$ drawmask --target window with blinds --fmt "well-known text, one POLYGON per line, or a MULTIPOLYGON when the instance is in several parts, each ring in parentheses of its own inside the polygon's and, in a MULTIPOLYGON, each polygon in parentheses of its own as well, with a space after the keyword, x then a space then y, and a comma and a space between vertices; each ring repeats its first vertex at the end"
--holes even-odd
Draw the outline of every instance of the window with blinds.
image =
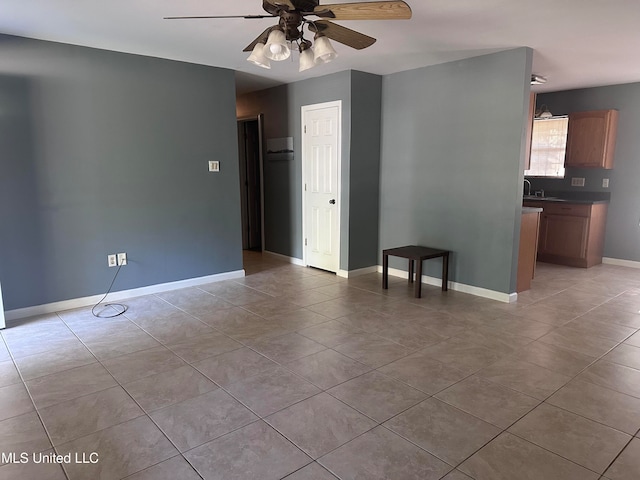
POLYGON ((530 169, 525 171, 525 176, 554 177, 564 178, 565 169, 564 166, 567 137, 568 117, 565 116, 561 117, 554 117, 546 119, 534 119, 532 137, 530 169))

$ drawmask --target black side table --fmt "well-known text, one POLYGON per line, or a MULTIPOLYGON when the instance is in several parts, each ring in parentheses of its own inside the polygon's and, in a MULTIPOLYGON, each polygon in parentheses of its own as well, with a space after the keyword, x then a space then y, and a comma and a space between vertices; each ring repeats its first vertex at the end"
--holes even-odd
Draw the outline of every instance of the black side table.
POLYGON ((415 289, 415 298, 421 298, 421 292, 422 263, 424 260, 441 257, 443 258, 442 267, 442 291, 448 291, 448 273, 449 251, 420 246, 411 245, 383 250, 383 289, 388 289, 388 256, 390 255, 409 259, 409 283, 413 283, 414 265, 414 261, 417 262, 415 289))

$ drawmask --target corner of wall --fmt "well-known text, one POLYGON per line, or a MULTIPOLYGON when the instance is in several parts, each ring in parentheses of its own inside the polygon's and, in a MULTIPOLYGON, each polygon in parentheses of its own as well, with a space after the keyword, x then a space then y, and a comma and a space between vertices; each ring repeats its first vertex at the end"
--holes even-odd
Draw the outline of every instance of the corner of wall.
POLYGON ((353 271, 377 264, 379 252, 380 190, 381 128, 382 102, 382 76, 358 71, 352 71, 351 126, 350 175, 350 204, 348 260, 348 270, 353 271))
MULTIPOLYGON (((523 47, 524 53, 523 84, 522 107, 522 127, 520 156, 518 176, 514 183, 515 195, 516 200, 521 199, 521 192, 520 188, 524 178, 524 172, 525 158, 528 152, 526 152, 528 125, 530 120, 529 115, 529 110, 531 87, 531 79, 533 60, 533 50, 528 47, 523 47)), ((511 273, 509 285, 509 291, 515 292, 517 288, 517 279, 520 239, 521 215, 521 202, 517 201, 515 207, 512 253, 511 268, 511 273)))

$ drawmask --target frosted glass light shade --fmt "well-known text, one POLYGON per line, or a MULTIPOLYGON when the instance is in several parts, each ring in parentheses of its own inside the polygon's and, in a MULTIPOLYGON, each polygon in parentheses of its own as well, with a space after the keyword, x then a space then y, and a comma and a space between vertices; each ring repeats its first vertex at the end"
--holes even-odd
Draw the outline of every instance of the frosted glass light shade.
POLYGON ((331 44, 328 38, 324 36, 317 36, 314 41, 313 52, 314 50, 314 58, 316 63, 327 63, 331 61, 337 57, 337 53, 331 44))
POLYGON ((314 67, 316 64, 315 62, 314 53, 311 48, 307 48, 300 52, 299 65, 299 73, 314 67))
POLYGON ((289 47, 288 47, 285 35, 283 31, 275 29, 269 35, 263 51, 264 56, 270 60, 279 61, 289 58, 291 52, 289 47))
POLYGON ((259 41, 256 45, 247 60, 248 61, 258 66, 263 68, 270 69, 271 67, 269 59, 264 56, 264 49, 265 45, 259 41))

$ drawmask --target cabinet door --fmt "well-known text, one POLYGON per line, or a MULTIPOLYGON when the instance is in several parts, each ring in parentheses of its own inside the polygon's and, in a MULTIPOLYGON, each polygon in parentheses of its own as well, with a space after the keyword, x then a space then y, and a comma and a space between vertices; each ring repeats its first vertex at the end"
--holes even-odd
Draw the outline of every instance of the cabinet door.
POLYGON ((588 167, 613 168, 613 159, 617 126, 617 110, 602 110, 594 111, 573 113, 569 115, 567 146, 565 165, 569 167, 588 167))
POLYGON ((585 259, 587 255, 587 238, 589 218, 564 215, 543 214, 540 236, 539 248, 542 253, 551 255, 581 259, 585 259))

